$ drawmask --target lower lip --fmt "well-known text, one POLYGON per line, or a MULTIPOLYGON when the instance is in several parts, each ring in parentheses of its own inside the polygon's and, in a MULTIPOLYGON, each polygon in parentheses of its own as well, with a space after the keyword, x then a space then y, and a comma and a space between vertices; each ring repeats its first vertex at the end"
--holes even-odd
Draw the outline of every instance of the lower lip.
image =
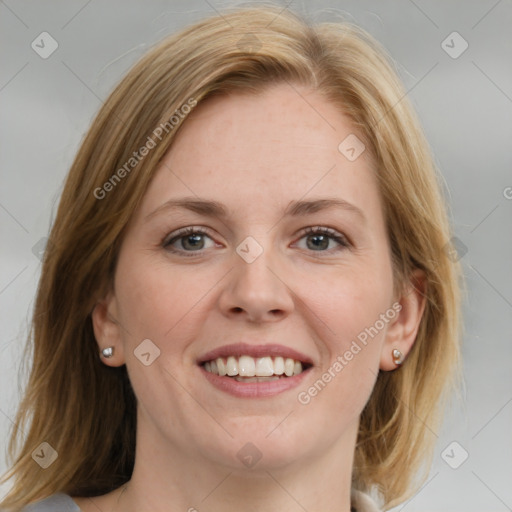
POLYGON ((246 383, 238 381, 230 377, 222 376, 206 371, 203 367, 199 367, 201 371, 210 383, 215 387, 220 390, 237 397, 250 398, 270 397, 284 392, 294 388, 300 384, 310 370, 310 367, 297 375, 282 378, 273 381, 259 382, 250 382, 246 383))

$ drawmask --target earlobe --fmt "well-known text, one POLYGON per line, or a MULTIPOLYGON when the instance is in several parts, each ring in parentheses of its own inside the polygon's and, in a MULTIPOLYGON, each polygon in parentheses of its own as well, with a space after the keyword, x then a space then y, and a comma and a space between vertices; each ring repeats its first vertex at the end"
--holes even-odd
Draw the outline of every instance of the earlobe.
POLYGON ((116 302, 114 294, 110 294, 104 299, 103 299, 96 304, 91 314, 93 328, 98 347, 98 354, 103 363, 109 366, 120 366, 125 363, 121 334, 116 313, 116 302))
POLYGON ((426 289, 427 283, 425 274, 421 269, 416 269, 411 275, 409 283, 404 289, 402 295, 399 300, 400 308, 397 316, 387 330, 386 337, 382 348, 380 366, 380 370, 390 371, 394 370, 404 364, 408 354, 412 348, 417 336, 419 328, 426 304, 426 289))

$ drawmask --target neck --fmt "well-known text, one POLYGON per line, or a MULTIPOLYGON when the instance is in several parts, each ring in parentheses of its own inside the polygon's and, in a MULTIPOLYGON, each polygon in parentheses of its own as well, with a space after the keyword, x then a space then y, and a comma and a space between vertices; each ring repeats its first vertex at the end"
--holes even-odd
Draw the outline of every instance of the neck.
POLYGON ((325 512, 349 512, 352 467, 357 425, 351 432, 333 445, 327 446, 324 452, 285 464, 265 464, 263 459, 251 469, 223 465, 207 459, 202 460, 182 447, 148 441, 155 438, 138 431, 137 449, 133 474, 112 512, 166 512, 173 510, 196 512, 206 509, 210 512, 227 512, 245 510, 259 511, 276 510, 283 512, 303 512, 307 510, 321 510, 325 512))

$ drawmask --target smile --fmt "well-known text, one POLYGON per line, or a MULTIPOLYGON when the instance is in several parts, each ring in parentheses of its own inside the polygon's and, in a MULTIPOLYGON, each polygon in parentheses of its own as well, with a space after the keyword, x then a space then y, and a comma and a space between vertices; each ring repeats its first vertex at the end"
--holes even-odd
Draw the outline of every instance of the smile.
POLYGON ((269 356, 256 358, 246 355, 238 357, 232 356, 225 358, 218 358, 204 363, 204 369, 208 372, 221 376, 226 376, 234 378, 237 382, 266 382, 301 374, 303 370, 302 362, 291 358, 284 358, 280 356, 274 357, 269 356))
POLYGON ((198 360, 199 367, 206 378, 215 388, 237 397, 253 398, 274 396, 298 385, 313 366, 311 360, 306 356, 290 348, 279 345, 259 345, 237 344, 222 347, 206 354, 198 360))

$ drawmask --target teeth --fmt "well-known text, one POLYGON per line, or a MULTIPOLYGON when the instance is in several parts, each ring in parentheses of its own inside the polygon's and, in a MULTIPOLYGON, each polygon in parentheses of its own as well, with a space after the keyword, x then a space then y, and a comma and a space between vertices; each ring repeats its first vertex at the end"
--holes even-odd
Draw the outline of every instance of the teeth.
POLYGON ((216 361, 217 368, 218 372, 218 375, 223 376, 227 375, 227 373, 226 364, 225 364, 223 359, 222 358, 218 358, 216 361))
POLYGON ((271 357, 261 357, 256 360, 256 375, 261 377, 272 376, 274 373, 274 365, 271 357))
POLYGON ((227 360, 226 367, 227 375, 229 376, 233 376, 238 375, 238 364, 237 360, 233 357, 229 356, 227 360))
MULTIPOLYGON (((255 362, 253 358, 248 356, 240 356, 238 363, 238 375, 245 377, 254 377, 256 374, 256 367, 255 362)), ((259 372, 258 375, 262 375, 259 372)))
POLYGON ((245 355, 238 358, 230 355, 227 359, 219 358, 204 363, 204 369, 209 372, 222 376, 226 376, 234 377, 236 381, 251 382, 259 382, 275 380, 284 375, 288 377, 302 373, 303 367, 301 362, 290 358, 277 357, 273 358, 269 356, 256 358, 245 355))
POLYGON ((244 382, 248 383, 253 382, 266 382, 270 381, 279 380, 280 376, 259 377, 243 377, 237 376, 233 378, 240 382, 244 382))
POLYGON ((282 375, 284 372, 284 359, 281 357, 276 357, 274 360, 274 374, 277 375, 282 375))
POLYGON ((288 358, 285 360, 284 367, 285 375, 288 376, 292 376, 294 372, 294 369, 295 363, 293 359, 288 358))

